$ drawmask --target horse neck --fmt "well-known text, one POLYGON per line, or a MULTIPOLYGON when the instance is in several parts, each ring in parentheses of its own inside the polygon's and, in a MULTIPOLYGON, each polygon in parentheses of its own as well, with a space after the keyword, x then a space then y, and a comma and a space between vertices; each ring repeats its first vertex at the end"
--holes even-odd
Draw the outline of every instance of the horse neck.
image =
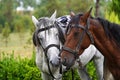
POLYGON ((94 44, 99 51, 102 52, 105 57, 109 59, 112 59, 112 57, 116 58, 116 55, 120 54, 119 51, 120 53, 120 49, 118 49, 117 45, 111 40, 109 40, 105 33, 103 28, 99 22, 97 21, 93 22, 95 21, 91 22, 96 24, 92 24, 91 28, 90 26, 91 29, 90 30, 94 38, 95 43, 94 44), (113 50, 116 49, 118 50, 113 50))
POLYGON ((41 46, 37 46, 36 49, 36 57, 40 57, 39 60, 40 61, 41 61, 44 54, 44 52, 41 46))
POLYGON ((115 80, 119 80, 120 78, 120 49, 117 45, 112 39, 110 41, 110 38, 108 38, 101 24, 97 21, 95 22, 94 23, 91 28, 91 30, 90 30, 94 38, 94 42, 96 42, 94 44, 99 51, 105 56, 105 59, 106 63, 105 63, 110 71, 113 75, 115 79, 115 80))

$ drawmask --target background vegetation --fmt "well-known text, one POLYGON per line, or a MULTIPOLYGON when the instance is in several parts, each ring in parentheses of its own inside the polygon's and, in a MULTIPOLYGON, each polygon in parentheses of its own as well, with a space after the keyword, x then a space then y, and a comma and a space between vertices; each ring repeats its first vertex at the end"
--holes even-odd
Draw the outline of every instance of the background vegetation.
MULTIPOLYGON (((34 26, 32 22, 31 17, 33 15, 37 17, 38 18, 45 16, 46 16, 50 17, 55 10, 57 10, 57 17, 69 14, 69 13, 71 10, 75 12, 76 13, 82 12, 83 13, 87 11, 90 7, 93 7, 92 16, 95 17, 101 17, 113 22, 120 24, 120 10, 119 5, 120 7, 120 1, 118 0, 0 0, 0 79, 3 80, 41 80, 41 77, 40 72, 36 66, 35 62, 35 58, 34 47, 32 41, 32 35, 34 31, 34 26)), ((91 63, 89 63, 87 67, 90 75, 93 80, 97 80, 95 69, 92 61, 91 63)), ((71 72, 69 71, 69 72, 64 74, 63 80, 70 80, 71 72)), ((79 80, 79 77, 76 71, 75 72, 75 80, 79 80)))

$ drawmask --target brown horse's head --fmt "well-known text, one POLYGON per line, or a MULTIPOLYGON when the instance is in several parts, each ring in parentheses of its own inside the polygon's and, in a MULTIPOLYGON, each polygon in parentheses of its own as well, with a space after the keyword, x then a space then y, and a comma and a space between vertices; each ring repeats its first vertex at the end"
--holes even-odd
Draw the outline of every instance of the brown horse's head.
POLYGON ((90 36, 92 35, 90 35, 88 30, 90 26, 89 17, 92 9, 89 10, 89 11, 84 14, 82 14, 74 15, 72 11, 71 16, 71 21, 68 27, 68 30, 66 36, 66 41, 63 47, 61 54, 61 60, 63 64, 64 65, 68 67, 66 68, 70 68, 73 64, 74 65, 75 60, 79 57, 80 53, 81 55, 85 48, 86 49, 90 44, 92 39, 90 39, 90 36))

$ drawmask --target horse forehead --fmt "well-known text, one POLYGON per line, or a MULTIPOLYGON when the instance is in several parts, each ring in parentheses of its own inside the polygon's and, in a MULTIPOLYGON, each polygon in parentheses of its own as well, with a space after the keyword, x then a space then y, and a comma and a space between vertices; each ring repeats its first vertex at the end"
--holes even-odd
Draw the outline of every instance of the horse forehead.
POLYGON ((39 32, 38 35, 39 38, 47 38, 45 39, 57 37, 56 34, 59 34, 57 28, 53 28, 43 31, 39 32))
POLYGON ((53 20, 49 20, 51 19, 47 17, 42 17, 44 18, 41 18, 37 21, 39 21, 38 27, 39 25, 39 28, 42 28, 52 25, 54 21, 53 20))

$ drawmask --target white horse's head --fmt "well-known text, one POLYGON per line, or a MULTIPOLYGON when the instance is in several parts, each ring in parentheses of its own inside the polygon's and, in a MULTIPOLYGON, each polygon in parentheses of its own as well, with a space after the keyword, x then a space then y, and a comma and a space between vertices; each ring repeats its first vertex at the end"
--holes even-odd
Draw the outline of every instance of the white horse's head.
POLYGON ((34 16, 32 16, 32 20, 34 24, 36 27, 36 31, 33 37, 33 39, 35 46, 41 46, 43 48, 44 52, 44 53, 47 57, 50 63, 54 66, 58 66, 60 62, 59 51, 60 53, 59 49, 60 51, 60 44, 59 35, 58 37, 59 33, 58 30, 55 25, 56 15, 56 11, 55 11, 50 18, 46 17, 43 17, 37 20, 34 16))

